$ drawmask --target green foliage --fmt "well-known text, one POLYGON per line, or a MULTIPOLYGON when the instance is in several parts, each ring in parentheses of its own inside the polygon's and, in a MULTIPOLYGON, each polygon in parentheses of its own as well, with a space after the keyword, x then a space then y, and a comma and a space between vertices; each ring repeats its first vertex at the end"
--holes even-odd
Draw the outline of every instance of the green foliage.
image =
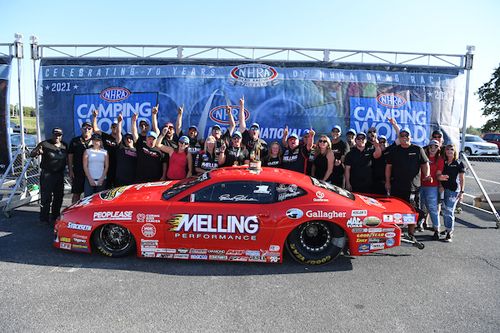
POLYGON ((477 93, 481 102, 485 103, 485 105, 481 110, 483 111, 482 115, 488 117, 492 117, 482 127, 481 129, 483 133, 496 132, 500 132, 500 66, 493 72, 491 80, 480 87, 477 93))

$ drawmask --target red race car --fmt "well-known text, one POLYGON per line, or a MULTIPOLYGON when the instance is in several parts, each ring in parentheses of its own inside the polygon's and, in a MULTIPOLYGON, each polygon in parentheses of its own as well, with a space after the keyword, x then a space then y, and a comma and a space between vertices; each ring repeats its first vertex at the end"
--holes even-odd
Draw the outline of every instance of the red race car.
MULTIPOLYGON (((91 252, 91 244, 109 257, 121 257, 130 254, 135 248, 139 257, 251 262, 282 262, 284 247, 295 260, 306 264, 324 264, 332 261, 339 256, 344 248, 349 250, 351 255, 360 255, 401 245, 401 230, 396 224, 414 224, 416 220, 415 210, 405 202, 393 197, 380 197, 376 199, 356 194, 300 173, 274 168, 251 169, 244 167, 230 167, 210 171, 197 177, 183 180, 147 183, 115 188, 82 199, 66 209, 55 223, 53 246, 62 249, 83 252, 91 252)), ((422 244, 412 243, 422 248, 422 244)))

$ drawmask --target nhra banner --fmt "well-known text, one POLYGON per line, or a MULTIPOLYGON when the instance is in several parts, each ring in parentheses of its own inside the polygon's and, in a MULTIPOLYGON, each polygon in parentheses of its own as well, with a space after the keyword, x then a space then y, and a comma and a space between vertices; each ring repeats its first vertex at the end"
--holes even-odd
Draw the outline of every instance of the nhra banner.
POLYGON ((11 67, 11 57, 0 57, 0 128, 0 173, 4 173, 10 162, 11 158, 10 138, 9 131, 10 111, 8 99, 9 93, 9 83, 11 67))
POLYGON ((386 135, 391 143, 397 136, 387 118, 395 118, 401 127, 409 127, 412 132, 412 142, 421 145, 427 144, 432 131, 439 127, 445 134, 445 139, 458 142, 458 128, 463 108, 465 78, 460 69, 350 65, 344 69, 329 63, 274 63, 264 64, 227 62, 207 63, 192 61, 154 61, 137 64, 127 61, 110 64, 97 60, 81 59, 77 60, 43 59, 40 68, 40 111, 44 124, 43 133, 48 137, 52 128, 58 126, 63 128, 66 140, 81 134, 81 123, 92 120, 92 110, 99 109, 98 125, 101 130, 108 132, 117 115, 123 112, 125 132, 130 130, 132 113, 139 113, 139 119, 151 119, 151 109, 159 103, 159 128, 168 122, 175 123, 178 107, 184 104, 183 129, 185 134, 189 126, 196 125, 201 137, 207 137, 214 125, 218 124, 223 129, 229 127, 224 105, 230 104, 237 125, 239 113, 238 100, 244 95, 247 128, 256 121, 261 126, 260 136, 267 141, 281 141, 284 127, 289 126, 289 132, 301 136, 304 130, 313 127, 317 133, 329 134, 333 126, 340 125, 344 135, 349 128, 365 132, 372 126, 377 127, 379 135, 386 135))

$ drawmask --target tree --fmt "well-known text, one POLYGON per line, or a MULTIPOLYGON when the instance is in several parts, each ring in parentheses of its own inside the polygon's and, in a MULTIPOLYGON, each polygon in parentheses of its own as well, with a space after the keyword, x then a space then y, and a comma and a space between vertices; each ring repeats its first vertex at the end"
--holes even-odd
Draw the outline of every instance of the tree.
POLYGON ((492 117, 483 125, 481 129, 483 133, 500 132, 500 66, 493 72, 491 80, 479 88, 477 93, 481 102, 485 103, 485 105, 481 110, 483 111, 482 115, 488 117, 492 117))

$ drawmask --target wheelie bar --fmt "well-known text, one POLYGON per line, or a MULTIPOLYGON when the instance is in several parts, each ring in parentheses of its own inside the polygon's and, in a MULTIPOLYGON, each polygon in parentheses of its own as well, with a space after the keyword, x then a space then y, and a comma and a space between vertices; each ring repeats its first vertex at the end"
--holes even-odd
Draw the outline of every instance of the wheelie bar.
POLYGON ((425 245, 424 243, 416 241, 409 240, 402 237, 401 240, 401 245, 408 246, 416 247, 421 250, 424 249, 425 245))

